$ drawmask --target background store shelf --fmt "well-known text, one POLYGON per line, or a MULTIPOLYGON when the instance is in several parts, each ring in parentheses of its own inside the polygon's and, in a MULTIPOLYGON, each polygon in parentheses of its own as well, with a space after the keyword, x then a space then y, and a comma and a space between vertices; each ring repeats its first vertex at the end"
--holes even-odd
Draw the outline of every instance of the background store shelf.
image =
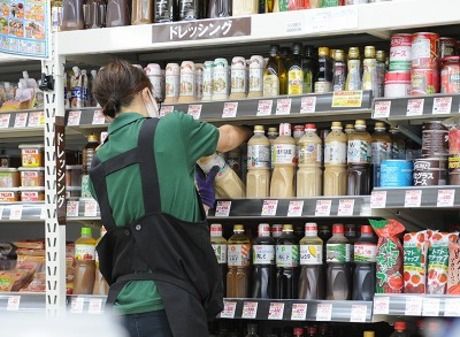
POLYGON ((67 297, 70 312, 74 314, 100 314, 104 312, 107 296, 99 295, 71 295, 67 297))
POLYGON ((0 139, 13 138, 20 138, 40 136, 44 135, 43 127, 45 123, 44 109, 31 109, 29 110, 25 110, 6 112, 0 112, 0 139))
POLYGON ((44 293, 34 293, 12 292, 0 292, 0 312, 4 311, 13 312, 44 312, 46 307, 46 301, 44 293))
POLYGON ((0 222, 41 222, 45 220, 45 215, 44 202, 28 203, 17 202, 15 203, 0 203, 0 222))

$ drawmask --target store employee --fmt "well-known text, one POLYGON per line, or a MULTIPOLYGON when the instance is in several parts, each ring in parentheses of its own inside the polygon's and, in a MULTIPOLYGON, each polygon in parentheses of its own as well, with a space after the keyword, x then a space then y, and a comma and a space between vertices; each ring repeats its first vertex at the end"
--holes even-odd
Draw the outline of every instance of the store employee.
POLYGON ((102 221, 108 232, 98 246, 101 272, 111 285, 108 300, 124 315, 126 326, 132 337, 162 337, 166 336, 183 337, 208 337, 207 318, 216 316, 222 309, 222 282, 214 254, 209 241, 208 229, 200 200, 196 192, 194 180, 195 164, 200 157, 211 155, 216 151, 227 152, 237 147, 249 137, 249 132, 244 128, 227 125, 217 128, 209 124, 196 121, 186 114, 174 112, 160 119, 147 117, 157 114, 156 103, 151 95, 151 83, 142 70, 124 61, 117 60, 101 69, 93 85, 93 92, 105 115, 113 120, 109 127, 108 139, 98 150, 90 172, 91 187, 95 198, 99 203, 102 221))

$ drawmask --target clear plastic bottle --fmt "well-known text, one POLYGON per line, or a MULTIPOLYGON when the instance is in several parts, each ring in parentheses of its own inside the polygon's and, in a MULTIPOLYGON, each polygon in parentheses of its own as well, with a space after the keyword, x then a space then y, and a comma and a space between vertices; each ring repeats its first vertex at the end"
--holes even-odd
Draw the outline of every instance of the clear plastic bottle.
POLYGON ((242 99, 246 98, 247 88, 247 78, 248 78, 247 74, 246 61, 244 57, 239 56, 235 56, 232 60, 231 69, 231 83, 230 87, 231 87, 230 99, 242 99))
POLYGON ((305 128, 305 134, 299 141, 299 168, 297 174, 297 197, 302 198, 306 198, 316 196, 320 196, 322 191, 322 171, 321 167, 322 157, 322 141, 316 132, 316 124, 307 124, 305 128))
POLYGON ((351 256, 351 248, 348 240, 344 235, 344 226, 341 224, 333 224, 333 236, 327 241, 327 300, 349 300, 351 297, 351 272, 350 268, 351 256))
POLYGON ((378 83, 377 64, 375 46, 366 46, 364 51, 365 57, 363 64, 362 88, 362 90, 371 90, 373 95, 376 96, 378 95, 378 83))
POLYGON ((361 235, 354 245, 354 252, 353 291, 352 300, 372 301, 375 293, 375 275, 376 271, 375 267, 376 263, 377 239, 373 232, 372 227, 368 225, 363 225, 361 228, 361 235))
POLYGON ((108 0, 107 5, 107 14, 106 23, 107 27, 125 26, 130 24, 131 20, 130 11, 130 0, 108 0))
POLYGON ((248 97, 262 97, 263 93, 263 88, 264 60, 262 56, 258 55, 254 55, 250 57, 249 66, 249 88, 248 97))
POLYGON ((247 198, 265 198, 269 196, 270 188, 270 142, 264 134, 264 127, 260 125, 256 125, 254 128, 254 136, 248 141, 247 168, 248 168, 246 188, 246 194, 247 198))
POLYGON ((281 83, 280 78, 282 74, 286 75, 283 63, 280 62, 279 51, 279 46, 273 44, 270 48, 270 55, 267 63, 265 67, 263 78, 263 97, 275 97, 281 94, 281 83))
MULTIPOLYGON (((222 224, 211 224, 210 229, 210 239, 212 247, 215 253, 218 264, 222 274, 222 280, 226 280, 227 270, 227 241, 222 235, 222 224)), ((224 281, 224 287, 226 285, 224 281)), ((224 292, 225 294, 225 289, 224 292)))
POLYGON ((62 31, 79 30, 83 29, 84 27, 83 6, 84 0, 62 0, 62 20, 60 28, 62 31))
POLYGON ((276 250, 276 258, 277 276, 276 280, 277 298, 280 299, 296 299, 298 290, 298 274, 299 252, 299 246, 294 234, 293 226, 288 224, 289 225, 283 225, 283 232, 277 243, 276 250))
POLYGON ((333 79, 332 81, 333 91, 336 92, 345 90, 346 76, 346 71, 345 54, 343 50, 339 49, 338 48, 335 52, 333 67, 333 79))
POLYGON ((377 66, 377 84, 378 88, 375 97, 383 97, 384 95, 384 84, 386 69, 386 56, 385 52, 381 50, 377 50, 376 54, 377 66))
MULTIPOLYGON (((93 288, 93 292, 92 290, 93 295, 107 295, 109 290, 109 286, 107 282, 104 278, 102 274, 99 269, 99 259, 98 254, 96 249, 95 251, 95 266, 96 266, 94 287, 93 288)), ((102 226, 101 229, 100 234, 100 238, 97 240, 96 247, 107 232, 104 226, 102 226)))
POLYGON ((345 195, 347 186, 346 183, 346 161, 347 141, 347 137, 343 131, 341 122, 333 122, 331 128, 332 130, 327 137, 325 141, 325 146, 324 163, 325 167, 324 176, 324 186, 323 190, 325 196, 336 196, 345 195))
POLYGON ((96 268, 95 261, 95 253, 96 241, 92 236, 92 229, 87 227, 81 227, 81 237, 75 241, 75 255, 76 265, 75 269, 74 290, 74 294, 92 294, 94 285, 96 268))
POLYGON ((348 195, 366 195, 370 194, 371 184, 370 169, 371 147, 371 136, 366 130, 366 124, 364 120, 357 120, 355 123, 355 130, 348 138, 347 155, 348 171, 347 173, 348 177, 347 181, 348 181, 347 189, 348 195))
POLYGON ((270 226, 267 224, 259 224, 258 229, 258 237, 253 242, 253 261, 252 286, 251 297, 254 298, 271 299, 275 297, 276 283, 275 249, 275 241, 270 234, 270 226))
POLYGON ((180 69, 180 92, 179 103, 190 103, 195 101, 196 90, 195 75, 195 63, 191 61, 182 61, 180 69))
POLYGON ((153 0, 132 0, 132 7, 131 24, 133 25, 144 24, 148 24, 153 22, 153 0))
POLYGON ((391 159, 391 154, 392 144, 390 134, 386 132, 386 128, 384 122, 376 122, 374 132, 372 135, 371 150, 371 160, 373 171, 373 187, 380 187, 380 166, 382 161, 385 160, 391 159))
POLYGON ((392 144, 391 149, 391 159, 400 159, 405 160, 406 158, 406 142, 405 138, 399 130, 395 128, 390 128, 389 132, 390 132, 392 144))
POLYGON ((351 134, 355 131, 354 126, 354 124, 347 124, 345 125, 345 129, 344 131, 347 136, 347 140, 351 134))
POLYGON ((351 47, 348 53, 348 57, 347 68, 348 72, 346 81, 345 90, 350 91, 357 90, 361 90, 362 86, 361 81, 361 64, 359 48, 355 47, 351 47))
POLYGON ((227 297, 232 298, 247 298, 249 293, 250 267, 250 262, 251 246, 250 239, 245 234, 244 225, 234 225, 233 236, 228 241, 228 271, 226 279, 227 281, 227 297))
POLYGON ((272 144, 272 156, 271 156, 274 167, 270 185, 270 196, 273 198, 292 198, 295 194, 294 186, 295 166, 295 152, 296 148, 294 139, 291 135, 291 125, 288 123, 282 123, 280 126, 279 137, 274 140, 272 144))

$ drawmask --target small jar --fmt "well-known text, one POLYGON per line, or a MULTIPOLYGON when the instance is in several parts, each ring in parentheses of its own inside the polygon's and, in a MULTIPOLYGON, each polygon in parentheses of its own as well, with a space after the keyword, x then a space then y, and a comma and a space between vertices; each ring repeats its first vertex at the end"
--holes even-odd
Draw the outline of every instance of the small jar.
POLYGON ((460 93, 460 56, 450 56, 446 57, 442 60, 441 81, 441 93, 448 94, 456 94, 460 93))
POLYGON ((43 187, 23 187, 19 189, 20 191, 20 195, 21 201, 26 202, 33 202, 44 201, 45 199, 45 188, 43 187))
POLYGON ((0 191, 0 202, 15 202, 20 200, 19 197, 19 188, 1 188, 0 191))
POLYGON ((30 168, 31 167, 44 167, 44 144, 23 144, 18 146, 21 151, 22 166, 30 168))
POLYGON ((20 172, 21 182, 21 186, 24 187, 44 187, 45 183, 44 184, 45 178, 45 169, 44 167, 34 168, 29 168, 21 167, 17 170, 20 172))
POLYGON ((19 185, 19 174, 17 169, 13 168, 0 168, 0 188, 7 188, 18 187, 19 185))

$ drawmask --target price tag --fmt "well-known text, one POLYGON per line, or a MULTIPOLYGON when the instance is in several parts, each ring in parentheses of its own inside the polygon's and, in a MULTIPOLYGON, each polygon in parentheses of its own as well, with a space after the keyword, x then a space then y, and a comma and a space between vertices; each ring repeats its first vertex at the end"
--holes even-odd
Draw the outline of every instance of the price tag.
POLYGON ((242 316, 243 319, 256 319, 257 315, 258 306, 258 302, 244 302, 242 316))
POLYGON ((278 200, 264 200, 263 203, 262 211, 261 212, 261 216, 276 216, 277 208, 278 204, 278 200))
POLYGON ((361 305, 357 304, 359 305, 352 305, 350 318, 350 322, 366 322, 367 316, 367 306, 365 305, 361 305))
POLYGON ((292 306, 291 320, 296 321, 304 321, 306 320, 307 312, 307 304, 305 303, 293 303, 292 306))
POLYGON ((99 298, 93 298, 89 300, 88 314, 101 314, 102 312, 103 304, 103 300, 99 298))
POLYGON ((378 296, 380 297, 374 297, 374 314, 379 315, 388 315, 390 311, 390 298, 388 297, 382 297, 378 296))
POLYGON ((270 320, 282 320, 284 315, 284 303, 280 302, 271 302, 270 304, 268 318, 270 320))
POLYGON ((442 114, 449 114, 451 113, 452 103, 452 97, 437 97, 433 99, 433 104, 432 113, 433 115, 442 114))
POLYGON ((77 314, 83 313, 85 299, 81 297, 73 297, 71 303, 71 313, 79 313, 77 314))
POLYGON ((315 33, 335 32, 345 30, 352 30, 357 28, 359 23, 358 10, 355 6, 343 6, 345 7, 324 8, 316 13, 309 14, 308 21, 309 26, 306 30, 315 33))
POLYGON ((391 108, 391 101, 376 101, 375 104, 374 110, 374 114, 373 118, 377 119, 380 118, 387 118, 390 116, 391 108))
POLYGON ((39 127, 44 125, 45 120, 43 111, 38 111, 40 112, 31 112, 29 113, 28 124, 29 127, 39 127))
POLYGON ((289 115, 291 112, 291 99, 289 98, 285 98, 287 99, 277 99, 276 114, 277 115, 289 115))
POLYGON ((200 118, 202 107, 202 105, 189 105, 188 110, 188 114, 192 116, 195 120, 199 120, 200 118))
POLYGON ((325 200, 321 199, 316 201, 315 214, 315 216, 330 216, 332 200, 325 200))
POLYGON ((316 320, 319 321, 330 321, 332 317, 332 304, 326 303, 320 303, 317 305, 316 320))
POLYGON ((28 114, 29 113, 18 113, 15 115, 14 128, 25 128, 27 124, 28 114))
POLYGON ((422 312, 422 297, 408 297, 406 298, 405 309, 405 315, 410 316, 420 316, 422 312))
POLYGON ((302 216, 303 209, 304 205, 304 201, 302 200, 291 200, 289 203, 288 213, 287 216, 290 217, 298 217, 302 216))
POLYGON ((440 299, 438 298, 424 298, 423 301, 423 306, 422 315, 424 316, 431 317, 435 317, 439 316, 440 308, 440 299))
POLYGON ((12 205, 9 207, 10 211, 9 219, 12 220, 21 220, 22 217, 23 205, 12 205))
POLYGON ((233 319, 235 316, 237 304, 237 302, 224 301, 224 310, 221 312, 220 317, 222 318, 233 319))
POLYGON ((444 316, 451 317, 460 317, 460 299, 458 298, 445 298, 444 301, 445 303, 444 316))
POLYGON ((77 200, 69 200, 67 203, 67 217, 78 217, 79 213, 79 201, 77 200))
POLYGON ((360 108, 362 105, 363 92, 361 91, 340 91, 338 92, 334 92, 333 94, 331 107, 334 108, 360 108))
POLYGON ((6 114, 0 113, 0 128, 8 128, 9 126, 10 119, 11 115, 10 114, 6 114))
POLYGON ((97 202, 94 200, 85 200, 84 205, 84 216, 87 217, 93 217, 97 216, 97 212, 98 208, 97 202))
POLYGON ((231 201, 217 201, 215 215, 217 217, 225 217, 229 216, 231 207, 231 201))
POLYGON ((341 216, 353 216, 354 210, 354 206, 355 200, 353 199, 340 199, 339 201, 338 214, 336 215, 341 216))
POLYGON ((306 96, 308 97, 303 97, 301 100, 301 104, 300 113, 303 114, 310 113, 314 113, 316 109, 316 101, 317 97, 315 96, 306 96))
POLYGON ((69 126, 76 126, 80 125, 80 123, 82 111, 77 110, 73 110, 69 112, 67 124, 69 126))
POLYGON ((258 101, 257 116, 267 116, 271 115, 273 104, 273 100, 260 100, 258 101))
POLYGON ((9 296, 6 310, 9 311, 17 311, 19 310, 21 297, 19 296, 9 296))
POLYGON ((106 123, 106 121, 105 117, 100 109, 96 109, 94 112, 93 116, 92 125, 101 125, 106 123))
POLYGON ((222 118, 232 118, 236 117, 237 113, 238 106, 238 102, 225 102, 224 105, 222 116, 222 118))
POLYGON ((437 207, 452 207, 454 206, 455 194, 455 190, 451 189, 444 189, 442 190, 438 190, 437 203, 437 207))
POLYGON ((407 104, 407 108, 406 115, 409 116, 419 116, 423 114, 424 104, 424 99, 409 99, 407 104))
POLYGON ((422 194, 422 190, 406 190, 405 193, 405 198, 404 207, 420 207, 421 205, 422 194))
POLYGON ((166 106, 161 106, 160 113, 160 117, 163 117, 168 114, 173 112, 174 110, 174 106, 168 105, 166 106))
POLYGON ((386 206, 387 192, 385 191, 373 191, 371 195, 371 208, 385 208, 386 206))

